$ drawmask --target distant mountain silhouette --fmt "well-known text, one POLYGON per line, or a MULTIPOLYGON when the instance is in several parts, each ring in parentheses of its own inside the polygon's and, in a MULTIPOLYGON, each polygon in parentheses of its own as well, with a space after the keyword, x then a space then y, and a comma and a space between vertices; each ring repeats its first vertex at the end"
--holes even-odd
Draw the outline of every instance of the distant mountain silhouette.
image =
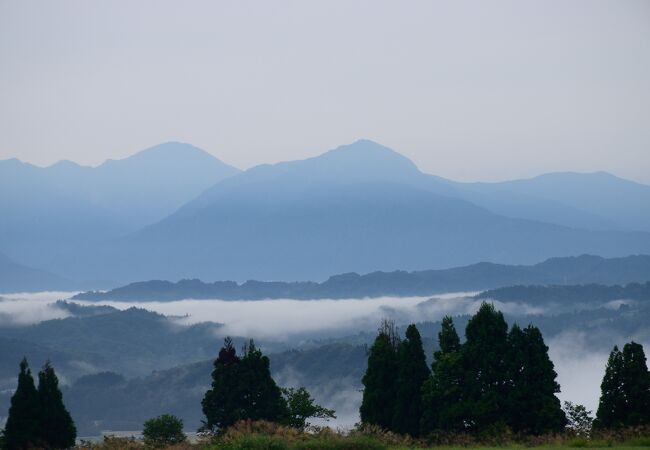
POLYGON ((14 159, 0 161, 0 249, 10 256, 41 268, 53 268, 56 256, 61 253, 72 254, 80 247, 87 248, 95 243, 131 232, 165 217, 215 183, 239 171, 221 162, 206 152, 188 144, 170 142, 153 147, 121 160, 109 160, 97 167, 84 167, 69 161, 62 161, 43 169, 14 159))
POLYGON ((590 173, 574 173, 567 172, 546 174, 534 178, 496 183, 474 183, 458 184, 462 197, 501 215, 524 218, 573 227, 594 230, 650 231, 650 186, 629 181, 604 172, 590 173))
POLYGON ((43 291, 48 290, 52 291, 73 289, 74 285, 72 281, 46 271, 32 268, 17 263, 1 253, 0 254, 0 293, 24 292, 29 291, 43 291))
POLYGON ((589 253, 609 257, 650 252, 650 187, 604 174, 550 174, 532 179, 500 183, 460 183, 420 172, 412 162, 395 151, 368 140, 361 140, 310 159, 258 166, 241 173, 188 144, 166 143, 120 161, 109 161, 96 168, 86 168, 65 161, 43 170, 14 160, 0 162, 0 205, 6 213, 0 220, 0 249, 13 258, 79 280, 112 280, 115 284, 154 278, 174 280, 199 277, 203 279, 321 280, 333 273, 431 269, 466 265, 481 261, 508 264, 530 264, 552 257, 589 253))
POLYGON ((431 269, 466 265, 481 261, 509 264, 530 264, 555 256, 569 256, 587 253, 609 257, 650 252, 650 233, 611 231, 596 232, 549 223, 499 215, 463 198, 472 187, 421 173, 412 162, 395 152, 371 141, 359 141, 310 159, 256 167, 218 183, 168 217, 86 256, 82 266, 71 259, 58 263, 69 272, 93 279, 101 273, 114 280, 131 281, 153 278, 175 280, 187 278, 247 280, 321 280, 332 273, 431 269))
POLYGON ((322 283, 310 282, 272 282, 250 281, 240 284, 230 281, 207 283, 197 280, 183 280, 176 283, 157 280, 138 282, 107 291, 86 292, 75 295, 72 299, 91 300, 167 301, 185 299, 203 299, 250 300, 286 298, 301 299, 381 297, 386 296, 423 296, 447 292, 471 291, 497 288, 514 284, 529 285, 557 285, 593 283, 623 284, 650 280, 650 256, 644 255, 607 259, 586 254, 579 257, 555 258, 530 266, 511 266, 489 263, 483 263, 443 270, 431 270, 415 272, 376 272, 364 275, 350 273, 332 276, 322 283))

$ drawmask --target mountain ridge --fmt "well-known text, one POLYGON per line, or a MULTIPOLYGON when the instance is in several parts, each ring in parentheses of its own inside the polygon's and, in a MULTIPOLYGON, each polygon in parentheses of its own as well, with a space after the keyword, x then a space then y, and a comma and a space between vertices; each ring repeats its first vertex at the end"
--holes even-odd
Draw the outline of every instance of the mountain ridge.
POLYGON ((607 259, 591 255, 582 255, 578 257, 554 258, 532 265, 509 266, 483 262, 464 267, 458 267, 444 270, 376 272, 366 274, 348 273, 330 276, 325 282, 269 282, 250 280, 240 284, 233 281, 221 281, 206 283, 199 280, 182 280, 176 283, 159 280, 134 283, 104 292, 86 292, 75 295, 74 300, 92 300, 169 301, 187 299, 255 300, 288 298, 293 299, 353 298, 391 296, 423 296, 451 292, 493 289, 515 284, 534 285, 566 284, 603 282, 614 285, 650 281, 650 255, 634 255, 623 258, 613 258, 607 259))

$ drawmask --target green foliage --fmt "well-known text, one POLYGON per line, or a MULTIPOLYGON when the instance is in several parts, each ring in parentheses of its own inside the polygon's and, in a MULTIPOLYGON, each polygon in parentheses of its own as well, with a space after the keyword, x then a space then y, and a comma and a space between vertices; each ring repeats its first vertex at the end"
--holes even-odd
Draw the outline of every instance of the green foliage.
POLYGON ((183 424, 182 420, 172 415, 165 414, 146 421, 143 426, 143 435, 145 444, 155 447, 162 447, 177 444, 185 441, 186 437, 183 431, 183 424))
POLYGON ((289 411, 280 389, 271 376, 269 359, 255 346, 252 340, 244 350, 242 358, 238 357, 231 340, 227 337, 214 366, 212 386, 206 393, 202 402, 203 411, 206 417, 205 428, 220 431, 241 420, 267 420, 281 423, 285 423, 289 418, 289 411))
POLYGON ((51 365, 48 361, 39 373, 39 379, 38 394, 40 410, 40 434, 41 440, 53 448, 67 448, 74 445, 76 437, 76 429, 71 416, 63 403, 62 394, 58 385, 58 379, 51 365))
POLYGON ((398 352, 398 371, 394 414, 392 428, 396 433, 405 434, 417 437, 420 431, 420 422, 422 414, 422 401, 421 394, 423 385, 429 376, 430 372, 427 366, 426 359, 423 349, 421 337, 415 325, 411 324, 407 328, 405 338, 399 345, 398 352))
POLYGON ((384 321, 374 342, 369 351, 367 370, 362 379, 364 388, 360 413, 361 422, 365 424, 373 424, 389 430, 392 425, 395 412, 396 386, 396 376, 399 369, 397 359, 397 347, 399 342, 393 322, 384 321))
POLYGON ((449 433, 500 434, 507 429, 517 433, 537 435, 562 431, 566 422, 559 400, 555 395, 559 390, 553 364, 548 356, 548 349, 539 330, 531 325, 523 329, 515 325, 508 334, 507 325, 502 314, 489 304, 483 303, 476 314, 469 320, 466 329, 467 341, 461 345, 451 318, 445 317, 438 337, 440 350, 435 352, 431 375, 422 388, 423 410, 421 425, 422 432, 427 435, 435 431, 449 433))
POLYGON ((438 335, 440 351, 434 352, 434 361, 432 365, 432 374, 425 382, 422 389, 423 413, 421 421, 421 430, 424 434, 428 434, 437 429, 460 431, 464 429, 462 413, 462 401, 463 371, 460 350, 460 341, 451 317, 447 316, 442 319, 441 330, 438 335))
POLYGON ((441 326, 441 330, 438 335, 440 350, 433 355, 439 360, 438 355, 446 354, 460 350, 460 340, 455 328, 452 318, 450 316, 446 316, 442 319, 441 326))
POLYGON ((212 373, 212 387, 205 394, 202 404, 203 413, 206 417, 205 428, 217 430, 226 428, 241 419, 242 413, 240 404, 241 398, 239 372, 239 366, 240 358, 236 355, 236 351, 230 338, 226 338, 217 358, 214 363, 214 369, 212 373))
POLYGON ((508 336, 508 353, 507 362, 509 379, 508 394, 508 401, 509 415, 507 423, 513 432, 538 435, 550 432, 559 432, 563 430, 566 423, 565 415, 561 408, 560 400, 554 395, 560 392, 560 387, 556 380, 557 374, 554 370, 554 366, 548 355, 548 349, 538 328, 530 325, 523 329, 514 324, 508 336))
POLYGON ((650 424, 650 374, 647 367, 645 354, 641 345, 634 342, 626 343, 622 352, 615 346, 610 354, 601 386, 601 396, 594 424, 595 428, 616 428, 650 424))
POLYGON ((567 420, 567 428, 579 437, 588 437, 590 436, 593 424, 593 419, 591 415, 592 412, 586 409, 585 405, 574 404, 568 401, 564 401, 564 409, 567 420))
POLYGON ((38 420, 40 411, 38 395, 31 372, 28 366, 27 360, 23 359, 20 364, 20 370, 17 388, 11 399, 11 404, 4 432, 5 445, 8 450, 20 449, 36 445, 40 443, 39 434, 40 429, 38 420))
POLYGON ((507 336, 507 325, 501 312, 496 311, 493 305, 487 303, 483 303, 476 314, 470 319, 466 328, 466 340, 461 350, 462 359, 461 363, 464 371, 463 402, 463 409, 464 421, 470 430, 477 431, 507 420, 504 414, 507 410, 507 387, 508 383, 506 357, 508 349, 507 336))
POLYGON ((289 410, 289 414, 288 425, 300 429, 304 429, 308 424, 307 420, 310 418, 318 418, 325 419, 336 418, 334 410, 325 408, 315 403, 315 401, 303 386, 298 389, 292 388, 287 388, 281 389, 289 410))
POLYGON ((10 410, 4 432, 5 445, 8 450, 21 449, 30 447, 41 446, 49 448, 68 448, 74 445, 76 437, 76 429, 69 413, 63 403, 62 394, 58 386, 58 379, 49 361, 39 373, 39 384, 37 390, 26 359, 20 362, 20 370, 17 389, 12 397, 10 410))

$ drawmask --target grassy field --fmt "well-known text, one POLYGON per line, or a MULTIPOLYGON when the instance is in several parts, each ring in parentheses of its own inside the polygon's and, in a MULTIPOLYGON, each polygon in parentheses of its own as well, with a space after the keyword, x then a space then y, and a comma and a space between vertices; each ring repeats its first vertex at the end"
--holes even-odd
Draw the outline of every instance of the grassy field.
MULTIPOLYGON (((366 428, 343 433, 327 428, 304 431, 267 422, 240 422, 218 437, 206 438, 203 441, 158 447, 170 450, 400 450, 413 449, 466 450, 470 449, 491 450, 499 450, 540 449, 557 450, 586 448, 593 449, 650 449, 650 432, 649 428, 621 430, 601 433, 591 439, 566 434, 531 437, 520 437, 509 435, 488 436, 448 435, 425 439, 415 440, 407 436, 398 435, 375 428, 366 428)), ((108 450, 129 450, 155 448, 139 440, 115 437, 106 437, 103 442, 86 444, 77 448, 81 449, 108 450)))

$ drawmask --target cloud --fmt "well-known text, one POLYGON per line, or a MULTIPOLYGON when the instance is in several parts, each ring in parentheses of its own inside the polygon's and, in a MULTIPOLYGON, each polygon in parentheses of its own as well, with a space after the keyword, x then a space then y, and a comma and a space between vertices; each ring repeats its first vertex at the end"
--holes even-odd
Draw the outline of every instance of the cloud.
POLYGON ((368 299, 337 299, 303 300, 281 299, 255 301, 185 300, 165 302, 125 302, 119 301, 87 302, 78 302, 85 305, 96 304, 109 305, 121 310, 134 306, 158 312, 170 316, 178 316, 174 320, 178 323, 188 325, 201 322, 212 321, 224 324, 219 333, 237 336, 251 336, 259 339, 276 340, 285 340, 298 335, 312 335, 324 332, 329 333, 355 332, 366 330, 374 330, 383 317, 390 317, 399 322, 413 322, 426 320, 437 321, 447 314, 464 314, 474 312, 479 305, 476 301, 467 297, 466 292, 433 297, 384 297, 368 299))
POLYGON ((43 292, 39 293, 29 293, 7 294, 0 297, 0 326, 15 326, 28 325, 41 322, 46 320, 66 318, 72 316, 69 312, 56 306, 53 302, 59 299, 71 297, 71 293, 67 292, 43 292))

